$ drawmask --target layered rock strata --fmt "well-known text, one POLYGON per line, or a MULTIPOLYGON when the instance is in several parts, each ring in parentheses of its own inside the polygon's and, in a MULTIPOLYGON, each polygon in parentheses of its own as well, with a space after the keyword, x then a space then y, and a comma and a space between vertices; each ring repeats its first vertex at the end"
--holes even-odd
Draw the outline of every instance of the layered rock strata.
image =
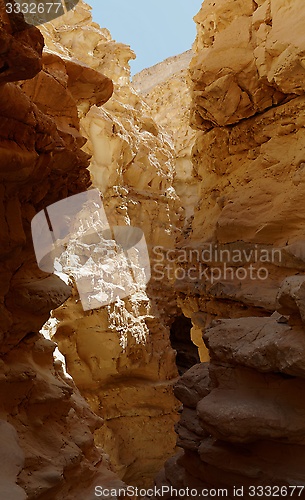
POLYGON ((276 1, 246 2, 206 0, 196 18, 198 34, 195 46, 196 54, 190 65, 192 84, 192 125, 198 130, 193 155, 193 165, 200 179, 200 203, 195 209, 190 237, 181 242, 177 252, 176 267, 185 271, 184 278, 176 281, 180 307, 201 334, 209 350, 210 362, 199 365, 184 375, 176 388, 176 395, 183 404, 183 411, 177 428, 179 445, 184 451, 167 463, 157 482, 178 488, 192 487, 200 493, 202 489, 213 498, 219 489, 226 491, 228 498, 235 498, 234 487, 243 488, 243 498, 260 495, 278 494, 282 496, 292 493, 302 496, 302 489, 305 485, 303 468, 304 452, 304 436, 303 373, 305 359, 303 295, 304 281, 304 230, 302 173, 305 141, 303 112, 304 102, 303 26, 305 10, 301 2, 276 1), (190 263, 194 269, 189 274, 190 263))
MULTIPOLYGON (((175 363, 175 351, 171 348, 169 326, 177 310, 175 295, 168 279, 159 280, 152 265, 152 277, 147 292, 143 289, 125 299, 96 310, 84 312, 76 293, 64 305, 53 313, 53 326, 50 331, 65 356, 68 371, 93 410, 104 419, 104 426, 95 433, 96 443, 109 454, 112 465, 123 480, 142 487, 150 483, 166 458, 175 452, 174 425, 179 404, 173 394, 173 383, 178 375, 175 363)), ((42 27, 47 47, 46 58, 61 57, 69 65, 76 61, 109 76, 115 84, 112 98, 102 108, 97 101, 90 109, 87 100, 77 102, 81 133, 88 139, 83 149, 91 155, 90 171, 93 185, 101 190, 108 220, 111 225, 140 227, 144 232, 149 252, 153 263, 154 248, 159 245, 172 249, 183 222, 183 211, 173 187, 175 160, 172 144, 167 135, 152 118, 149 108, 130 85, 128 60, 134 57, 129 47, 113 41, 108 31, 91 22, 90 8, 80 1, 75 10, 62 18, 42 27)), ((78 82, 75 90, 80 91, 78 82)))
POLYGON ((0 289, 1 335, 0 389, 1 395, 1 452, 0 495, 2 499, 94 499, 94 485, 107 485, 116 488, 124 486, 110 470, 106 457, 94 444, 93 432, 102 425, 102 420, 92 412, 71 379, 65 376, 61 361, 54 361, 53 353, 56 345, 37 332, 49 317, 50 311, 64 302, 72 290, 55 276, 39 271, 35 259, 30 228, 31 219, 42 208, 64 197, 86 190, 91 183, 88 170, 89 156, 81 148, 86 140, 80 134, 76 103, 88 95, 87 104, 106 102, 112 94, 112 82, 101 74, 78 65, 69 65, 57 57, 49 56, 42 60, 43 37, 37 29, 26 24, 20 15, 7 15, 4 2, 0 1, 1 72, 0 79, 1 122, 0 145, 1 197, 0 206, 1 228, 1 284, 0 289), (75 83, 77 79, 85 86, 81 97, 76 91, 75 83))

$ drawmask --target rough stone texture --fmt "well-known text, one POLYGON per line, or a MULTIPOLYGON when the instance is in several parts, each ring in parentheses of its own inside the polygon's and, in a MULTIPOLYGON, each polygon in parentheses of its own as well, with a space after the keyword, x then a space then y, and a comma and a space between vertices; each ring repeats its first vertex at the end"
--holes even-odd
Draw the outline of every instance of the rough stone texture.
POLYGON ((152 108, 152 112, 130 85, 128 63, 132 54, 129 48, 112 40, 109 33, 92 23, 88 7, 80 2, 75 12, 42 28, 49 48, 41 59, 42 40, 37 30, 25 26, 18 16, 9 23, 2 5, 0 102, 2 119, 0 164, 1 176, 1 317, 1 458, 5 463, 1 475, 3 497, 10 491, 15 498, 72 499, 90 498, 94 484, 122 485, 108 469, 106 457, 93 444, 94 430, 96 443, 103 446, 120 478, 144 487, 175 447, 174 428, 177 404, 171 389, 177 373, 169 338, 170 321, 181 312, 194 323, 191 335, 204 363, 195 366, 179 380, 173 392, 183 405, 176 429, 181 452, 168 460, 157 478, 157 484, 197 488, 228 488, 228 498, 234 498, 233 486, 244 487, 243 498, 251 498, 248 486, 304 486, 305 433, 304 416, 304 217, 303 213, 304 123, 304 9, 302 1, 276 0, 206 0, 197 18, 198 34, 190 69, 193 128, 197 129, 192 168, 190 158, 193 135, 186 122, 189 101, 184 55, 164 64, 137 80, 152 108), (88 188, 88 154, 92 156, 90 169, 94 185, 100 188, 110 223, 143 226, 151 255, 156 244, 175 251, 177 275, 159 282, 154 275, 146 294, 133 296, 101 310, 84 313, 74 289, 66 304, 57 309, 45 330, 54 335, 66 357, 67 367, 87 403, 53 355, 54 344, 36 333, 50 313, 68 297, 72 290, 53 276, 42 275, 35 266, 29 224, 36 211, 57 200, 88 188), (202 262, 193 254, 180 258, 184 249, 201 250, 207 245, 227 253, 225 259, 214 254, 202 262), (250 276, 250 266, 263 268, 268 276, 259 279, 250 276), (256 252, 272 252, 276 245, 281 253, 261 261, 256 252), (180 211, 173 185, 181 196, 185 212, 180 211), (171 284, 175 281, 179 309, 171 284), (177 106, 167 105, 175 95, 177 106), (166 131, 156 123, 154 116, 166 127, 166 131), (175 161, 180 172, 175 179, 175 161), (225 264, 231 270, 224 276, 225 264))
MULTIPOLYGON (((84 312, 77 294, 73 294, 66 304, 53 313, 54 326, 51 332, 65 357, 68 371, 93 410, 104 419, 104 426, 95 433, 96 442, 109 456, 114 469, 125 482, 142 486, 149 484, 168 456, 174 453, 176 442, 174 428, 179 404, 173 394, 173 383, 178 375, 175 363, 175 351, 170 347, 169 326, 177 310, 174 292, 168 280, 158 281, 152 268, 152 277, 147 290, 99 310, 84 312)), ((173 187, 175 156, 171 142, 163 129, 153 119, 148 106, 131 87, 128 62, 133 56, 130 48, 112 40, 109 32, 92 22, 90 8, 80 1, 75 10, 42 28, 48 50, 46 57, 62 57, 69 71, 72 59, 104 74, 114 81, 113 97, 102 108, 99 103, 78 102, 81 133, 88 139, 83 149, 92 156, 89 168, 94 186, 100 189, 108 219, 111 225, 137 226, 143 229, 150 254, 156 245, 172 248, 183 221, 183 211, 173 187)), ((77 80, 75 88, 78 93, 80 86, 77 80)), ((99 84, 93 77, 93 84, 99 84)))
POLYGON ((305 486, 303 469, 304 451, 304 297, 304 209, 303 176, 305 138, 303 112, 304 102, 304 34, 302 28, 305 12, 303 3, 284 0, 248 1, 206 0, 196 18, 198 34, 194 48, 196 54, 190 65, 192 84, 192 125, 197 131, 192 163, 200 180, 200 202, 195 208, 191 231, 180 240, 176 252, 176 267, 186 271, 190 265, 195 267, 193 274, 176 280, 178 304, 185 315, 191 318, 197 332, 201 330, 211 358, 201 376, 199 370, 187 372, 179 383, 176 395, 183 403, 181 418, 177 426, 178 442, 184 451, 166 463, 157 480, 157 485, 201 488, 227 488, 229 498, 234 499, 233 486, 244 487, 243 498, 251 498, 249 486, 305 486), (206 258, 188 253, 184 260, 178 258, 186 247, 195 251, 210 248, 219 252, 206 258), (208 389, 208 394, 197 397, 201 381, 208 389), (252 274, 253 270, 264 269, 264 279, 252 274), (211 381, 206 385, 206 369, 211 381), (228 252, 223 258, 220 251, 228 252), (270 258, 260 258, 268 253, 270 258))
POLYGON ((78 98, 85 98, 86 88, 91 92, 93 83, 98 92, 99 103, 108 99, 112 91, 111 81, 102 75, 75 65, 67 69, 62 60, 48 56, 42 61, 43 38, 38 29, 25 24, 20 16, 6 14, 3 0, 0 4, 1 73, 0 78, 0 157, 1 283, 0 287, 1 347, 0 373, 1 451, 0 497, 7 500, 36 499, 94 499, 94 485, 101 484, 117 487, 125 486, 110 470, 106 457, 94 444, 93 432, 102 425, 102 420, 94 414, 80 394, 72 380, 65 375, 60 361, 55 362, 53 354, 56 345, 37 332, 48 318, 51 310, 61 304, 71 294, 71 289, 55 276, 49 276, 37 269, 30 230, 31 219, 42 208, 64 197, 86 190, 90 183, 88 168, 89 157, 81 148, 85 141, 80 133, 76 106, 78 98), (82 95, 76 98, 74 76, 84 83, 82 95))
POLYGON ((213 237, 222 242, 241 240, 282 245, 303 239, 303 203, 302 172, 304 160, 304 123, 303 119, 304 93, 303 83, 304 72, 302 55, 305 41, 302 28, 304 9, 301 1, 291 3, 286 0, 258 2, 217 1, 214 6, 212 0, 205 3, 196 18, 198 25, 197 54, 191 64, 192 91, 193 99, 192 124, 203 132, 197 135, 194 164, 201 181, 201 206, 196 212, 193 226, 194 238, 203 241, 213 237), (298 222, 291 214, 295 212, 298 206, 298 222))
MULTIPOLYGON (((187 239, 191 229, 194 212, 199 201, 200 180, 192 164, 192 149, 195 143, 195 132, 190 126, 190 109, 191 105, 190 80, 188 67, 194 52, 190 50, 182 54, 167 59, 161 63, 142 71, 133 77, 132 84, 150 107, 152 118, 165 129, 174 146, 175 162, 175 173, 173 181, 173 185, 179 197, 181 204, 184 209, 184 224, 182 236, 177 239, 182 241, 182 246, 187 239)), ((204 362, 209 359, 208 351, 202 339, 202 331, 194 323, 191 329, 191 340, 198 349, 200 360, 204 362)), ((183 313, 186 318, 191 318, 194 311, 192 308, 187 308, 183 303, 183 313)), ((187 351, 188 358, 194 357, 190 346, 187 351)), ((180 351, 185 348, 181 341, 178 359, 179 364, 180 351)), ((173 271, 171 262, 167 263, 173 271)), ((170 276, 174 280, 172 271, 170 276)), ((178 305, 182 306, 178 298, 178 305)))
POLYGON ((183 375, 175 385, 175 390, 174 388, 175 395, 183 404, 185 406, 192 409, 196 409, 197 404, 201 399, 209 394, 209 378, 208 365, 209 364, 205 363, 195 365, 183 375))
POLYGON ((251 317, 245 318, 220 320, 216 326, 206 329, 204 333, 204 338, 209 349, 211 358, 227 363, 234 362, 244 366, 251 367, 262 372, 280 372, 295 376, 304 377, 305 349, 305 338, 302 326, 291 326, 286 323, 288 318, 278 315, 265 318, 251 317))
POLYGON ((148 69, 142 71, 133 77, 133 86, 143 97, 150 107, 153 118, 165 129, 173 141, 175 154, 175 168, 174 187, 185 210, 185 226, 188 227, 196 205, 199 200, 199 184, 192 165, 191 154, 195 139, 195 133, 189 125, 191 100, 188 67, 193 54, 191 50, 176 56, 172 57, 148 69))

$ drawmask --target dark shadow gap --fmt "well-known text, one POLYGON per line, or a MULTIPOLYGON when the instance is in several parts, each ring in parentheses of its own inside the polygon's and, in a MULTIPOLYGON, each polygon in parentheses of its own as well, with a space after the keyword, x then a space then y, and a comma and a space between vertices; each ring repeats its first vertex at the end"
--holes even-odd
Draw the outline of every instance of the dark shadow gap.
POLYGON ((192 323, 190 319, 181 314, 182 315, 177 316, 171 326, 170 331, 170 339, 172 347, 177 352, 176 357, 176 363, 178 370, 179 374, 182 375, 195 364, 200 363, 200 357, 199 359, 198 349, 192 341, 191 338, 191 333, 192 323))

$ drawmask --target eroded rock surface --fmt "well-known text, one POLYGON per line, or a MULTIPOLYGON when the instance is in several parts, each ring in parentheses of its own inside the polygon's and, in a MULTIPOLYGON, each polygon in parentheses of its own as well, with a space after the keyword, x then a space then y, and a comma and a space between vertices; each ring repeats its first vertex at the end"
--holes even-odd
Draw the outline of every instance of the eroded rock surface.
POLYGON ((199 28, 190 72, 192 95, 188 94, 187 54, 164 63, 151 75, 139 75, 137 84, 152 110, 130 85, 128 61, 133 55, 129 48, 112 40, 109 32, 92 22, 89 8, 81 1, 74 11, 42 28, 48 46, 42 57, 42 35, 18 18, 8 19, 2 6, 1 103, 1 256, 3 264, 1 287, 1 426, 3 433, 1 456, 6 464, 1 474, 3 496, 11 491, 15 498, 71 499, 90 498, 95 484, 124 485, 110 470, 106 457, 93 441, 109 455, 113 469, 127 482, 141 486, 148 485, 166 457, 174 453, 176 439, 173 431, 180 399, 183 405, 176 430, 181 451, 168 460, 156 484, 197 489, 225 488, 234 499, 233 486, 244 487, 244 498, 250 498, 249 486, 305 486, 304 479, 304 293, 304 218, 303 214, 304 120, 304 4, 287 0, 245 1, 206 0, 196 19, 199 28), (109 222, 113 225, 139 226, 144 230, 152 262, 156 245, 170 251, 172 276, 160 279, 154 274, 147 290, 98 310, 84 312, 76 291, 53 276, 43 275, 36 267, 31 241, 30 222, 37 211, 60 199, 87 189, 90 184, 88 165, 94 186, 100 189, 109 222), (182 314, 193 321, 191 335, 203 362, 184 374, 172 391, 178 373, 168 334, 174 317, 182 314), (58 342, 74 382, 64 372, 61 362, 53 360, 54 343, 37 333, 52 309, 56 310, 44 330, 58 342), (189 106, 191 110, 192 133, 187 121, 189 106), (181 197, 184 212, 173 188, 181 197))
MULTIPOLYGON (((177 310, 174 291, 168 279, 158 280, 152 267, 152 278, 146 291, 139 289, 129 297, 94 311, 83 311, 78 295, 74 293, 65 305, 53 312, 54 327, 51 332, 65 357, 68 371, 93 410, 104 419, 104 425, 95 434, 96 442, 110 457, 110 461, 123 481, 143 487, 149 484, 166 459, 175 451, 174 425, 177 419, 178 402, 173 395, 173 383, 178 375, 175 363, 175 352, 170 345, 169 328, 172 318, 177 310)), ((101 98, 93 87, 90 103, 85 99, 77 101, 80 120, 80 131, 87 141, 82 149, 91 155, 90 170, 93 186, 99 188, 109 223, 113 226, 138 226, 144 231, 149 253, 152 258, 155 245, 173 248, 183 222, 183 212, 173 186, 175 167, 175 154, 170 140, 165 132, 152 117, 148 106, 131 87, 128 62, 134 55, 128 46, 113 41, 108 31, 91 22, 90 8, 81 1, 73 12, 42 27, 48 51, 45 56, 50 62, 59 56, 70 72, 72 63, 79 61, 77 72, 83 64, 89 67, 82 88, 87 89, 88 80, 99 88, 96 78, 89 79, 90 73, 100 72, 111 78, 114 84, 114 93, 106 104, 101 107, 101 98)), ((75 70, 71 93, 80 92, 79 78, 75 83, 75 70)))
POLYGON ((165 129, 173 142, 175 155, 175 166, 174 187, 180 199, 185 212, 185 226, 188 227, 195 208, 199 200, 199 184, 192 163, 191 155, 195 140, 195 132, 190 126, 190 109, 191 105, 190 80, 188 68, 193 54, 191 50, 176 56, 172 57, 150 68, 144 70, 133 77, 133 85, 150 107, 153 118, 165 129))
POLYGON ((194 160, 195 169, 202 178, 201 190, 202 194, 200 209, 196 211, 193 227, 194 237, 202 241, 211 238, 224 242, 240 240, 281 245, 303 239, 303 223, 302 171, 304 160, 304 134, 303 109, 304 101, 302 52, 304 48, 304 39, 301 28, 304 12, 301 2, 290 3, 285 0, 260 2, 256 4, 251 0, 243 2, 205 2, 196 19, 198 24, 197 53, 191 64, 192 89, 193 95, 192 124, 201 131, 197 136, 194 160), (298 219, 291 215, 297 210, 298 219))
POLYGON ((77 389, 71 378, 66 378, 60 361, 54 362, 53 352, 56 345, 37 332, 49 317, 50 311, 64 302, 71 293, 71 289, 55 276, 50 276, 37 269, 30 229, 31 218, 42 208, 64 197, 86 190, 90 184, 89 155, 81 149, 85 141, 80 133, 77 112, 77 100, 85 97, 86 90, 76 97, 74 77, 88 86, 88 103, 92 88, 96 89, 99 103, 104 102, 111 96, 112 84, 110 80, 97 72, 76 65, 67 68, 64 61, 50 55, 42 58, 43 38, 39 30, 24 23, 21 16, 6 15, 4 1, 0 1, 1 68, 0 85, 1 130, 0 135, 0 160, 1 274, 0 297, 1 332, 0 390, 1 396, 1 462, 0 497, 4 499, 94 499, 94 486, 98 484, 119 487, 124 485, 111 471, 106 457, 94 444, 93 432, 102 425, 102 420, 94 414, 77 389))
POLYGON ((198 34, 194 48, 196 53, 190 65, 192 84, 192 125, 197 131, 192 163, 200 180, 200 201, 195 210, 190 234, 180 241, 177 250, 176 267, 186 271, 191 264, 195 269, 176 281, 179 305, 186 316, 191 317, 198 336, 202 336, 209 351, 210 361, 185 374, 176 388, 176 394, 183 404, 183 410, 177 428, 179 445, 184 450, 166 463, 156 482, 177 488, 190 487, 197 489, 224 488, 230 498, 235 498, 233 486, 244 487, 243 498, 251 498, 250 486, 282 486, 286 488, 305 485, 302 467, 304 456, 303 380, 304 348, 304 228, 302 175, 305 140, 303 113, 304 100, 303 33, 301 29, 305 14, 304 5, 298 2, 268 0, 259 2, 243 1, 206 0, 196 18, 198 34), (208 393, 198 396, 204 386, 208 393), (186 257, 178 260, 184 250, 186 257))

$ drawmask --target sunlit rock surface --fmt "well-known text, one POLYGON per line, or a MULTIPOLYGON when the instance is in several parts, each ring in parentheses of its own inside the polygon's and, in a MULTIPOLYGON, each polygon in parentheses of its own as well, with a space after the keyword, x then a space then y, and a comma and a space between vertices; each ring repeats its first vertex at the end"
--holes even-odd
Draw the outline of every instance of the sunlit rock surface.
MULTIPOLYGON (((94 485, 120 486, 126 483, 148 486, 168 455, 174 455, 176 441, 182 450, 167 461, 157 480, 157 485, 227 489, 229 498, 234 498, 233 486, 304 486, 304 389, 304 221, 303 210, 304 124, 303 3, 285 0, 249 1, 206 0, 196 18, 198 34, 188 77, 188 53, 167 61, 135 78, 141 97, 130 83, 128 61, 133 55, 128 47, 112 40, 109 32, 92 23, 89 7, 80 2, 74 12, 43 27, 47 47, 41 58, 42 39, 37 30, 24 25, 20 19, 7 20, 2 4, 1 38, 3 45, 0 95, 2 116, 0 164, 1 176, 1 337, 2 341, 1 392, 1 493, 3 497, 57 499, 93 498, 94 485), (36 212, 63 198, 86 190, 90 184, 88 165, 94 186, 101 191, 108 222, 113 227, 139 226, 144 232, 152 265, 152 278, 146 290, 137 284, 128 298, 123 297, 99 309, 84 311, 77 289, 37 270, 31 241, 30 223, 36 212), (175 356, 169 340, 170 325, 182 314, 193 321, 190 334, 202 360, 178 380, 175 356), (156 245, 170 250, 171 275, 159 280, 154 266, 156 245), (178 400, 184 405, 177 423, 178 400), (52 308, 55 312, 38 335, 52 308), (188 126, 188 108, 194 131, 188 126)), ((76 235, 68 255, 82 254, 76 235)), ((243 498, 251 498, 246 488, 243 498)))
MULTIPOLYGON (((0 80, 1 122, 0 145, 0 163, 1 275, 0 298, 1 334, 1 357, 0 366, 1 448, 0 497, 6 500, 40 499, 51 500, 94 498, 94 485, 124 486, 110 469, 106 456, 94 444, 93 432, 102 425, 102 420, 94 414, 77 389, 73 381, 64 374, 62 363, 53 359, 55 344, 37 332, 49 316, 51 310, 63 303, 71 293, 71 288, 54 276, 41 272, 36 265, 30 228, 31 220, 40 209, 63 198, 86 190, 90 184, 88 168, 90 158, 81 148, 85 141, 79 131, 77 104, 69 90, 69 76, 64 62, 57 57, 48 57, 45 66, 42 58, 43 38, 38 30, 25 24, 20 16, 9 16, 5 13, 4 2, 0 2, 1 73, 0 80)), ((92 85, 93 74, 99 103, 108 99, 112 91, 112 82, 99 73, 74 67, 81 80, 92 85)))
POLYGON ((303 79, 304 73, 303 62, 304 39, 302 27, 304 8, 301 2, 290 3, 285 0, 254 3, 249 0, 244 2, 206 2, 196 18, 199 28, 197 43, 198 52, 191 64, 193 103, 192 121, 195 127, 204 132, 198 133, 194 158, 194 166, 202 180, 201 186, 202 198, 200 209, 196 211, 193 227, 194 239, 205 240, 213 238, 223 242, 241 240, 282 245, 304 238, 303 219, 302 173, 304 160, 304 123, 303 118, 304 94, 303 79), (296 206, 298 215, 295 219, 296 206))
POLYGON ((195 139, 195 133, 190 126, 190 109, 191 105, 190 82, 188 67, 194 53, 190 50, 182 54, 167 59, 161 63, 142 71, 133 77, 133 85, 149 105, 154 119, 167 131, 173 142, 175 154, 175 168, 174 186, 185 211, 185 227, 189 226, 191 217, 199 199, 199 183, 192 165, 191 154, 195 139))
POLYGON ((189 236, 180 240, 177 250, 176 267, 185 270, 194 265, 193 273, 176 280, 178 303, 185 315, 191 318, 198 335, 202 335, 209 352, 210 361, 190 370, 180 380, 174 392, 184 405, 177 428, 178 442, 184 451, 168 461, 156 482, 180 488, 188 486, 199 489, 226 488, 229 498, 234 498, 233 486, 244 486, 243 498, 251 498, 250 486, 284 486, 284 492, 295 486, 305 487, 303 467, 305 448, 303 389, 305 352, 304 347, 304 215, 303 176, 305 139, 303 114, 304 102, 304 69, 303 54, 305 40, 303 30, 305 11, 303 3, 285 0, 247 1, 206 0, 196 18, 198 34, 194 48, 196 53, 190 64, 192 99, 191 124, 197 131, 192 163, 200 182, 200 200, 194 211, 194 218, 189 236), (200 253, 188 252, 184 261, 178 257, 187 247, 200 253))
MULTIPOLYGON (((88 140, 82 149, 92 156, 89 168, 93 183, 102 193, 103 203, 110 226, 135 226, 143 229, 152 263, 152 276, 147 291, 139 285, 128 298, 119 299, 106 307, 85 312, 76 292, 61 308, 53 312, 56 325, 51 331, 66 359, 68 371, 93 410, 104 419, 104 425, 95 434, 97 443, 109 454, 111 463, 121 478, 128 483, 143 486, 149 484, 166 459, 175 451, 174 425, 177 419, 178 403, 173 394, 173 382, 178 375, 175 363, 175 352, 171 347, 169 339, 169 325, 177 309, 175 295, 168 279, 155 279, 153 247, 160 245, 172 249, 183 224, 184 213, 174 189, 175 156, 171 140, 153 119, 149 107, 138 95, 130 84, 128 60, 134 57, 129 47, 113 41, 108 31, 92 22, 89 7, 80 1, 74 12, 42 27, 47 48, 46 57, 60 56, 68 66, 78 61, 112 79, 114 86, 113 96, 102 108, 99 101, 90 107, 97 94, 93 87, 90 101, 84 96, 78 103, 81 133, 88 140)), ((77 81, 72 87, 79 93, 79 86, 77 81)), ((124 278, 124 269, 120 268, 120 278, 124 278)), ((99 85, 93 77, 92 82, 99 85)))
MULTIPOLYGON (((189 65, 194 53, 190 50, 182 54, 167 59, 161 63, 142 71, 133 77, 132 84, 150 106, 152 116, 158 123, 164 127, 174 146, 175 162, 176 169, 173 184, 184 209, 184 217, 183 234, 178 236, 178 240, 184 241, 191 229, 195 210, 199 201, 200 185, 199 178, 192 162, 192 150, 194 146, 196 133, 190 126, 190 115, 191 101, 189 65)), ((209 357, 202 338, 202 330, 193 324, 190 334, 190 342, 196 346, 201 360, 206 361, 209 357)), ((186 318, 190 318, 193 312, 192 308, 188 308, 183 305, 183 313, 186 318)), ((170 272, 173 282, 176 274, 170 272)), ((172 271, 172 264, 168 263, 172 271)), ((185 267, 190 267, 188 262, 185 267)), ((178 306, 180 301, 178 296, 178 306)))

